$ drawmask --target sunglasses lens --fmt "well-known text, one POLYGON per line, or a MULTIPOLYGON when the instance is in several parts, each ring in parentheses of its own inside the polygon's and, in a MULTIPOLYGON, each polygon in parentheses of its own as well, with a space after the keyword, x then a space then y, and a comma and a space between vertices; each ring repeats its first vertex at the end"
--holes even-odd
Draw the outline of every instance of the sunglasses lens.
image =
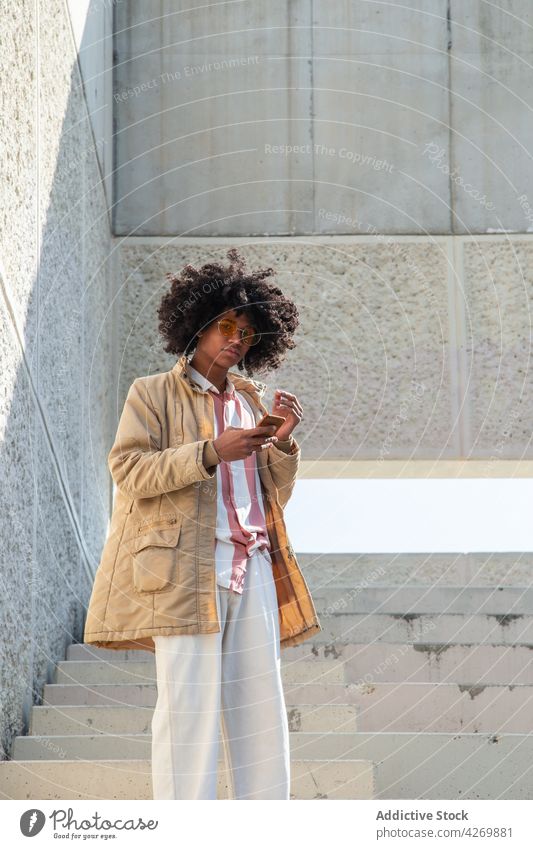
POLYGON ((236 322, 229 319, 220 320, 219 325, 220 332, 227 337, 231 336, 235 332, 236 326, 236 322))
MULTIPOLYGON (((254 327, 248 327, 241 330, 241 336, 244 342, 249 345, 256 345, 260 340, 260 335, 254 327)), ((218 323, 220 331, 225 337, 231 337, 235 332, 237 328, 237 322, 231 319, 221 319, 218 323)))
POLYGON ((245 334, 243 334, 244 341, 249 345, 254 345, 258 343, 260 338, 254 328, 248 329, 247 327, 245 334))

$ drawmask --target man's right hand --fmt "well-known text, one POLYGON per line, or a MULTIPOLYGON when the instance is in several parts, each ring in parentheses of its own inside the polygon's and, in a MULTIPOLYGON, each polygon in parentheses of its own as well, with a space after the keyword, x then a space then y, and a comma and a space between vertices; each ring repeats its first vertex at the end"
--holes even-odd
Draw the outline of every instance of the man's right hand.
POLYGON ((250 456, 255 451, 264 450, 277 441, 277 437, 272 435, 276 429, 276 425, 271 425, 253 428, 237 428, 229 426, 212 442, 221 459, 228 462, 241 459, 250 456))

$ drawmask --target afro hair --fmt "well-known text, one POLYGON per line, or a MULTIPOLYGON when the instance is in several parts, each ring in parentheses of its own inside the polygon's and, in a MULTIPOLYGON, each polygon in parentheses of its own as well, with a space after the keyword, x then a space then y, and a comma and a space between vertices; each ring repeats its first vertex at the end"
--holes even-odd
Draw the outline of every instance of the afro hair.
POLYGON ((279 367, 287 350, 295 347, 293 335, 299 323, 298 310, 293 301, 286 297, 278 286, 266 279, 275 273, 271 267, 249 271, 244 260, 235 247, 226 252, 230 264, 226 266, 216 262, 209 262, 197 268, 188 264, 177 274, 166 274, 172 286, 163 297, 158 309, 159 331, 165 342, 164 351, 179 356, 196 348, 197 334, 228 310, 234 310, 239 316, 245 309, 250 317, 250 322, 262 334, 259 342, 248 349, 245 356, 238 364, 239 371, 245 369, 251 375, 260 372, 273 370, 279 367))

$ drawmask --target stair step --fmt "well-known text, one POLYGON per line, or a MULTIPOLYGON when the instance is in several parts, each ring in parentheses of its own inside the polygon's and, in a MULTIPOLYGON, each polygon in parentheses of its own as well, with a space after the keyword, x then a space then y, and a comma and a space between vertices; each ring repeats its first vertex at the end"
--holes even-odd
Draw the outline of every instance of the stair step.
MULTIPOLYGON (((54 683, 61 684, 79 683, 86 685, 113 683, 147 684, 156 682, 156 672, 155 659, 149 661, 119 660, 112 662, 108 660, 78 661, 61 661, 56 666, 54 683)), ((282 678, 285 685, 295 682, 334 683, 344 683, 344 666, 338 662, 311 659, 297 661, 285 665, 282 670, 282 678)))
MULTIPOLYGON (((45 684, 43 688, 43 705, 106 705, 155 707, 157 692, 155 684, 97 684, 86 686, 73 684, 72 685, 45 684)), ((353 684, 299 684, 295 683, 284 688, 286 705, 310 704, 314 705, 351 703, 351 699, 347 697, 353 684)))
MULTIPOLYGON (((353 614, 338 610, 330 615, 319 615, 322 630, 313 640, 314 646, 326 643, 370 643, 378 641, 389 643, 448 643, 457 644, 474 643, 506 645, 510 644, 533 645, 533 615, 519 614, 424 614, 412 613, 390 614, 353 614)), ((283 649, 284 656, 290 649, 283 649)), ((111 650, 102 649, 110 654, 111 650)))
MULTIPOLYGON (((31 713, 30 735, 77 735, 101 733, 106 734, 124 733, 128 734, 151 733, 152 707, 129 707, 89 705, 55 707, 43 706, 33 706, 31 713)), ((290 731, 357 731, 357 707, 349 704, 325 705, 287 705, 287 713, 290 731)))
MULTIPOLYGON (((288 711, 300 709, 300 705, 350 704, 357 707, 357 728, 361 731, 403 731, 436 732, 468 731, 475 732, 525 732, 530 730, 533 705, 533 687, 526 685, 471 685, 411 683, 371 683, 367 684, 325 685, 295 685, 285 696, 288 711)), ((152 685, 110 685, 85 687, 74 685, 45 685, 44 701, 48 705, 139 705, 153 709, 156 701, 156 688, 152 685)), ((28 738, 17 736, 16 741, 28 738)))
POLYGON ((128 660, 141 661, 153 661, 155 657, 154 652, 139 650, 106 649, 87 643, 74 643, 67 646, 66 656, 66 660, 71 661, 87 661, 104 660, 114 663, 118 661, 128 660))
POLYGON ((520 644, 533 645, 533 615, 515 614, 422 614, 412 613, 390 614, 359 614, 345 613, 339 610, 332 614, 319 616, 322 630, 313 640, 314 644, 329 643, 370 643, 378 641, 388 643, 441 642, 457 644, 466 643, 501 644, 520 644))
MULTIPOLYGON (((375 798, 380 799, 533 799, 533 735, 519 734, 370 733, 366 732, 326 735, 298 732, 291 736, 291 748, 297 759, 291 763, 291 792, 298 798, 362 798, 354 793, 362 772, 365 777, 366 798, 372 798, 369 777, 373 770, 375 777, 375 798), (318 782, 311 795, 303 796, 297 784, 301 761, 313 765, 302 767, 311 782, 318 782)), ((72 761, 60 760, 0 761, 0 799, 37 799, 58 798, 78 799, 151 798, 150 761, 119 760, 72 761)))
POLYGON ((380 642, 390 643, 443 642, 455 644, 464 643, 533 644, 533 616, 518 615, 474 614, 352 614, 337 611, 334 615, 320 617, 322 630, 314 639, 315 644, 337 642, 357 642, 361 643, 380 642))
MULTIPOLYGON (((108 758, 115 760, 151 759, 151 734, 94 734, 76 735, 16 736, 13 747, 12 761, 63 760, 98 760, 108 758)), ((340 734, 344 745, 349 749, 352 743, 349 732, 321 732, 304 732, 314 735, 317 740, 327 736, 331 741, 336 735, 340 734)), ((291 760, 299 758, 295 735, 302 732, 294 732, 291 736, 291 760)), ((305 756, 309 758, 315 758, 312 745, 305 756)), ((222 758, 222 748, 218 757, 222 758)))
POLYGON ((281 656, 284 662, 314 657, 318 660, 336 660, 357 665, 361 678, 368 670, 393 681, 419 676, 421 680, 441 680, 452 674, 454 683, 461 683, 471 681, 480 681, 486 679, 485 683, 505 684, 513 681, 523 684, 533 684, 533 646, 492 643, 447 643, 431 639, 432 635, 428 634, 428 640, 414 643, 363 643, 347 642, 317 643, 313 640, 286 649, 281 656))
MULTIPOLYGON (((340 585, 330 586, 322 582, 311 588, 313 600, 320 617, 332 615, 336 613, 369 614, 403 614, 407 613, 428 614, 452 614, 533 615, 533 587, 527 586, 471 587, 467 586, 401 585, 363 587, 350 585, 340 585)), ((70 656, 66 659, 77 659, 70 656)))
MULTIPOLYGON (((103 760, 39 760, 19 762, 13 761, 0 761, 0 799, 88 799, 152 799, 151 764, 149 760, 103 760)), ((372 763, 348 759, 338 761, 306 759, 291 762, 291 780, 290 799, 372 799, 374 795, 374 768, 372 763)), ((227 771, 219 759, 219 767, 217 795, 220 800, 230 798, 227 771)))
POLYGON ((445 799, 533 799, 533 735, 527 734, 404 733, 379 733, 357 732, 350 735, 350 746, 343 745, 336 735, 306 742, 304 733, 295 735, 294 749, 300 757, 306 757, 312 745, 313 756, 319 757, 327 752, 328 757, 372 759, 376 767, 376 799, 445 799))
POLYGON ((337 612, 359 614, 402 614, 407 613, 430 614, 454 614, 533 615, 533 588, 528 586, 520 587, 490 587, 402 585, 398 586, 376 586, 363 588, 355 586, 339 586, 331 587, 322 585, 313 588, 313 599, 319 615, 332 615, 337 612))
POLYGON ((297 559, 312 593, 326 586, 366 587, 370 586, 413 585, 484 586, 491 587, 528 585, 533 571, 533 552, 505 553, 480 552, 472 553, 377 553, 373 554, 343 553, 296 553, 297 559))
POLYGON ((323 660, 328 658, 346 664, 346 680, 363 682, 378 681, 401 682, 451 682, 459 684, 467 684, 474 682, 481 684, 533 684, 533 647, 496 644, 461 644, 430 642, 404 644, 374 643, 370 644, 340 643, 320 644, 310 641, 286 650, 283 655, 288 661, 299 660, 311 656, 323 660))
MULTIPOLYGON (((286 649, 282 652, 282 667, 285 682, 287 675, 303 678, 296 661, 307 660, 312 661, 321 660, 345 665, 344 675, 347 682, 367 682, 371 681, 392 682, 400 681, 417 682, 451 682, 459 684, 533 684, 533 650, 527 646, 480 644, 453 644, 429 642, 407 644, 373 643, 319 643, 312 640, 286 649)), ((68 660, 88 661, 103 660, 116 664, 126 660, 141 662, 155 662, 153 653, 142 651, 109 650, 92 647, 86 644, 73 644, 67 651, 68 660)))

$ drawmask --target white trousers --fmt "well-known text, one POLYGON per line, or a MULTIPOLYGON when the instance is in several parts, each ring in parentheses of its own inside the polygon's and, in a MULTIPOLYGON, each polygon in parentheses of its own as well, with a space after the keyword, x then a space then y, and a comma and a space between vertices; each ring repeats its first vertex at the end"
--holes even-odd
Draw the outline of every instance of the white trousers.
POLYGON ((281 677, 278 608, 270 554, 257 550, 248 559, 242 595, 217 584, 217 608, 222 630, 214 634, 154 636, 158 694, 152 721, 152 779, 154 799, 216 799, 220 729, 234 799, 289 799, 290 783, 290 755, 288 722, 281 677))

